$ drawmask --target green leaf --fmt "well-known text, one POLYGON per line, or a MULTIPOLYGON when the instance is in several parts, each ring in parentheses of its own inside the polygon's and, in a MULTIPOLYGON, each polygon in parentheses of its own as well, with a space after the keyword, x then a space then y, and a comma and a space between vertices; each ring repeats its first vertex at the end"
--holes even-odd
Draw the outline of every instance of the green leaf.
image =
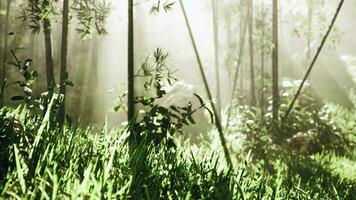
POLYGON ((203 100, 198 94, 194 93, 194 96, 197 97, 202 107, 206 105, 205 104, 203 100))
POLYGON ((208 112, 210 116, 211 122, 212 124, 214 121, 214 115, 210 109, 206 107, 205 108, 208 112))
POLYGON ((20 161, 20 157, 18 149, 17 150, 16 145, 14 145, 15 159, 16 164, 17 174, 21 188, 23 194, 26 194, 26 189, 25 180, 23 175, 23 171, 20 161))
POLYGON ((171 109, 176 112, 180 113, 179 109, 175 106, 173 105, 169 107, 171 108, 171 109))
POLYGON ((117 112, 121 109, 121 105, 116 106, 114 107, 114 111, 117 112))
POLYGON ((193 118, 192 115, 188 115, 187 118, 188 119, 190 123, 195 124, 196 124, 196 123, 193 118))
POLYGON ((66 86, 70 86, 73 87, 74 86, 73 82, 72 82, 68 80, 66 80, 65 83, 66 86))

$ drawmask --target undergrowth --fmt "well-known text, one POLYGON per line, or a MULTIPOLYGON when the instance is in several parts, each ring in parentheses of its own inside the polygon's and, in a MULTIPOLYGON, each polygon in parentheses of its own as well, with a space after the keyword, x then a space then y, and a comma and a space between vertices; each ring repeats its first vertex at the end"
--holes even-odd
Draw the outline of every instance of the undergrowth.
MULTIPOLYGON (((276 158, 270 165, 275 169, 273 173, 265 171, 265 160, 254 161, 251 151, 235 161, 235 168, 230 171, 220 159, 221 156, 214 149, 203 145, 196 151, 186 143, 179 145, 175 148, 169 148, 163 143, 159 145, 147 142, 141 144, 131 153, 126 144, 127 135, 124 131, 118 130, 107 133, 93 133, 90 128, 66 127, 62 128, 49 126, 48 122, 50 111, 43 117, 30 115, 26 108, 20 108, 13 110, 3 108, 0 113, 1 133, 1 170, 0 197, 6 199, 110 199, 355 199, 356 185, 355 180, 344 179, 328 168, 333 166, 327 156, 322 155, 311 157, 297 157, 293 159, 276 158)), ((331 158, 337 159, 335 155, 331 158)))
MULTIPOLYGON (((44 97, 32 96, 29 79, 25 77, 25 82, 18 82, 19 86, 24 88, 25 96, 16 96, 15 100, 25 100, 25 106, 12 109, 4 107, 0 109, 0 199, 243 199, 356 199, 356 179, 354 171, 356 160, 354 146, 355 120, 354 112, 333 105, 318 104, 316 100, 307 96, 298 102, 291 116, 276 126, 272 126, 271 110, 267 109, 263 116, 259 109, 246 106, 235 106, 230 128, 225 132, 234 167, 228 167, 224 159, 224 154, 215 129, 197 145, 181 138, 176 133, 184 134, 183 126, 191 126, 195 124, 194 114, 199 110, 205 111, 214 120, 209 108, 198 94, 191 95, 200 104, 196 105, 190 102, 183 106, 167 105, 161 100, 167 95, 167 86, 174 86, 175 79, 165 60, 169 55, 158 49, 148 58, 135 77, 144 80, 143 90, 145 95, 135 97, 135 102, 139 109, 134 121, 130 123, 125 129, 108 132, 106 126, 99 132, 70 123, 66 125, 59 124, 56 119, 58 115, 57 109, 62 97, 53 92, 44 97), (41 112, 33 110, 38 107, 41 112)), ((281 108, 281 117, 289 99, 284 97, 281 108)), ((115 111, 125 110, 124 104, 118 104, 115 111)))

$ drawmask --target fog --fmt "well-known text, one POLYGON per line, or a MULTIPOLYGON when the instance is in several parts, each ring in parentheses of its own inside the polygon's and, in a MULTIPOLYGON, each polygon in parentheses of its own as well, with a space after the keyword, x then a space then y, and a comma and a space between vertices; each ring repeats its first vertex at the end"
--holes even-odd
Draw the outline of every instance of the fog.
MULTIPOLYGON (((152 2, 137 2, 135 9, 135 63, 138 67, 152 51, 158 47, 169 53, 169 64, 177 70, 176 77, 186 83, 192 85, 199 93, 204 94, 204 89, 193 49, 179 4, 175 4, 170 12, 150 13, 152 2)), ((126 53, 127 35, 127 6, 125 1, 112 1, 113 9, 107 25, 109 34, 100 39, 100 44, 98 48, 99 66, 99 84, 102 89, 101 98, 97 103, 98 113, 102 112, 101 108, 105 107, 108 113, 112 112, 113 103, 117 94, 108 92, 119 87, 124 93, 126 79, 127 57, 126 53)), ((354 70, 355 66, 350 63, 356 52, 356 48, 353 42, 356 29, 352 24, 354 16, 355 2, 348 0, 337 22, 337 32, 341 35, 334 46, 328 46, 323 52, 319 59, 312 76, 315 83, 314 87, 319 91, 322 96, 338 102, 344 100, 330 98, 330 86, 335 86, 335 91, 341 89, 346 90, 345 85, 349 84, 349 77, 343 76, 345 70, 354 70)), ((305 71, 307 44, 305 37, 296 37, 293 31, 298 25, 292 22, 290 15, 307 16, 307 6, 299 1, 282 1, 280 14, 282 17, 280 23, 280 51, 281 73, 290 75, 291 71, 298 71, 296 79, 300 79, 305 71)), ((214 46, 212 17, 210 1, 197 0, 184 2, 187 10, 200 55, 208 77, 210 86, 215 92, 214 63, 214 46)), ((230 71, 223 63, 227 50, 227 41, 226 24, 221 18, 219 24, 220 47, 221 87, 223 106, 227 107, 231 88, 231 78, 230 71)), ((328 0, 325 7, 321 12, 326 12, 327 21, 330 21, 336 6, 337 2, 328 0)), ((315 52, 320 42, 320 38, 314 38, 312 42, 312 55, 315 52)), ((270 61, 267 59, 267 71, 270 71, 270 61)), ((327 27, 319 31, 324 34, 327 27)), ((239 36, 235 31, 235 41, 239 36)), ((109 116, 116 116, 116 113, 109 116)))
MULTIPOLYGON (((111 11, 105 25, 108 34, 103 36, 94 35, 91 39, 82 41, 76 30, 76 21, 72 20, 69 41, 69 76, 75 86, 68 89, 69 99, 67 105, 68 111, 76 120, 81 119, 100 125, 106 120, 113 124, 125 121, 125 113, 118 114, 113 111, 118 95, 126 92, 127 68, 127 1, 111 0, 111 11), (97 81, 94 88, 89 85, 94 76, 97 81), (97 63, 98 68, 93 71, 93 63, 97 63), (94 93, 94 96, 85 96, 85 93, 94 93)), ((167 13, 163 10, 157 13, 150 12, 154 1, 135 1, 134 14, 135 60, 136 70, 156 48, 160 48, 169 53, 168 62, 171 67, 177 70, 175 76, 190 89, 190 93, 196 92, 204 96, 205 90, 186 25, 178 1, 167 13)), ((347 95, 355 86, 356 50, 355 41, 356 29, 354 25, 356 1, 346 1, 327 45, 323 50, 312 73, 310 80, 312 87, 324 100, 335 102, 348 107, 353 107, 352 103, 348 99, 347 95)), ((279 25, 280 71, 281 83, 286 80, 301 80, 310 62, 308 58, 307 38, 296 30, 302 26, 301 18, 306 18, 308 14, 307 3, 295 0, 280 1, 279 12, 280 21, 279 25)), ((231 93, 233 72, 235 72, 238 52, 238 40, 240 36, 241 23, 236 9, 227 9, 226 5, 233 2, 225 0, 220 2, 218 26, 219 38, 219 64, 221 84, 221 98, 223 112, 228 108, 231 93), (235 46, 232 51, 234 55, 232 64, 226 65, 231 46, 235 46), (228 31, 227 16, 231 17, 232 30, 228 31)), ((214 38, 211 2, 207 0, 185 0, 184 2, 197 46, 212 92, 216 91, 214 57, 214 38)), ((314 20, 312 30, 315 34, 311 38, 311 44, 310 56, 314 55, 334 13, 338 2, 331 0, 325 0, 322 7, 316 8, 316 13, 320 16, 314 20)), ((33 36, 36 45, 23 38, 23 43, 38 54, 34 58, 38 71, 44 63, 43 58, 44 51, 41 33, 33 36)), ((53 39, 54 47, 60 47, 60 20, 54 20, 53 29, 53 39)), ((248 49, 246 45, 242 66, 245 70, 242 77, 249 81, 248 66, 248 49)), ((270 52, 266 52, 265 59, 266 74, 270 76, 271 68, 270 52)), ((261 9, 261 2, 269 11, 272 3, 267 1, 255 1, 254 6, 256 10, 261 9)), ((54 59, 58 65, 60 57, 59 48, 54 48, 54 59)), ((256 53, 255 67, 260 68, 259 51, 255 49, 256 53)), ((245 81, 245 91, 239 92, 248 94, 249 82, 245 81)), ((268 25, 272 19, 268 12, 265 20, 268 25)), ((260 33, 255 33, 256 44, 260 33)), ((183 96, 188 94, 184 91, 180 91, 183 96)), ((17 20, 15 13, 11 20, 17 20)), ((24 52, 22 57, 31 55, 24 52)), ((259 84, 258 74, 255 83, 259 84)), ((45 75, 39 75, 42 81, 45 75)), ((271 34, 269 29, 265 35, 271 34)), ((21 9, 16 9, 17 15, 21 9)), ((18 32, 14 26, 11 28, 18 32)), ((21 5, 20 1, 15 5, 21 5)))

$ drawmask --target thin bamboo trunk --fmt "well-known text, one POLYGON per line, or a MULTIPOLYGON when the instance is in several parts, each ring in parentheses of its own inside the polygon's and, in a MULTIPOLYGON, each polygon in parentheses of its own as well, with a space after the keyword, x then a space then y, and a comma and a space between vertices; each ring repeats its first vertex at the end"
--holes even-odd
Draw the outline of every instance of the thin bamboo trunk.
MULTIPOLYGON (((240 101, 238 101, 242 104, 244 104, 244 100, 245 96, 244 91, 245 93, 244 89, 245 91, 244 82, 244 66, 245 65, 241 64, 239 70, 240 70, 239 74, 240 78, 240 81, 239 86, 240 86, 239 90, 240 92, 239 97, 240 101)), ((243 62, 242 60, 241 63, 243 62)))
POLYGON ((218 0, 211 0, 212 6, 213 21, 214 37, 214 49, 215 67, 215 71, 216 91, 216 107, 218 111, 219 117, 221 120, 221 99, 220 82, 220 78, 219 59, 219 40, 218 21, 218 11, 219 7, 218 0))
POLYGON ((67 63, 68 47, 69 17, 69 0, 63 0, 63 7, 62 34, 61 55, 61 59, 60 80, 60 92, 64 97, 63 101, 60 106, 59 115, 59 120, 63 125, 65 118, 65 111, 66 91, 66 86, 65 82, 67 77, 67 63))
MULTIPOLYGON (((248 11, 246 14, 245 22, 242 27, 243 27, 240 32, 241 35, 240 40, 239 55, 237 63, 236 71, 235 71, 233 83, 232 92, 230 99, 230 104, 232 104, 232 102, 235 97, 236 89, 237 89, 237 85, 239 74, 241 75, 240 80, 241 81, 240 85, 243 86, 243 80, 242 82, 243 76, 243 72, 242 63, 244 50, 243 49, 245 45, 245 40, 247 32, 249 11, 249 7, 247 10, 248 11), (240 74, 239 72, 240 70, 240 74)), ((225 129, 228 129, 229 123, 230 121, 232 108, 231 105, 230 105, 228 109, 227 116, 226 124, 225 129)), ((243 17, 242 13, 240 21, 242 21, 243 17)))
POLYGON ((135 102, 134 87, 134 36, 133 7, 133 0, 128 0, 128 70, 128 103, 128 122, 132 122, 133 118, 134 120, 135 111, 134 100, 135 102))
POLYGON ((272 57, 272 96, 273 100, 272 105, 272 110, 273 122, 274 126, 277 125, 278 121, 279 103, 279 72, 278 43, 278 0, 273 0, 273 3, 272 8, 273 6, 272 21, 273 46, 272 57))
MULTIPOLYGON (((10 18, 11 6, 12 0, 7 0, 6 12, 5 19, 5 25, 3 34, 4 41, 3 45, 1 69, 1 79, 0 85, 1 87, 4 83, 6 78, 6 66, 8 51, 8 38, 9 26, 10 18)), ((0 106, 2 106, 4 102, 4 96, 5 91, 1 91, 3 92, 0 97, 0 106)))
POLYGON ((288 109, 283 118, 283 121, 285 121, 288 117, 292 110, 296 101, 300 94, 303 88, 305 83, 309 76, 319 56, 326 42, 331 31, 334 26, 336 20, 339 14, 344 2, 344 0, 341 0, 338 6, 331 22, 326 33, 323 38, 321 43, 306 73, 291 103, 288 108, 288 109))
MULTIPOLYGON (((35 39, 35 35, 33 34, 31 34, 31 37, 29 47, 29 49, 30 53, 29 51, 30 57, 31 59, 36 60, 35 55, 35 46, 36 44, 35 39)), ((29 0, 28 2, 28 6, 30 9, 32 13, 33 11, 34 4, 33 0, 29 0)), ((31 24, 31 22, 29 22, 28 25, 29 27, 31 24)))
MULTIPOLYGON (((3 38, 1 34, 0 37, 0 56, 4 55, 2 54, 3 46, 3 38)), ((0 16, 0 30, 3 30, 3 27, 2 16, 0 16)), ((2 10, 3 3, 2 0, 0 0, 0 10, 2 10)), ((0 60, 0 67, 2 67, 2 57, 0 60)), ((2 79, 1 76, 2 78, 1 70, 0 71, 0 82, 2 79)), ((0 84, 1 86, 1 82, 0 84)))
POLYGON ((261 10, 262 14, 261 25, 261 63, 261 98, 260 102, 261 116, 262 122, 264 119, 264 106, 265 108, 264 101, 265 97, 264 97, 265 79, 264 72, 265 74, 265 54, 264 49, 265 51, 265 44, 264 46, 265 40, 265 19, 264 0, 261 0, 261 10))
POLYGON ((202 63, 200 57, 191 28, 185 9, 184 5, 182 0, 180 0, 180 5, 185 21, 193 47, 195 54, 199 67, 202 78, 205 86, 206 92, 208 96, 213 112, 215 119, 214 121, 219 133, 219 137, 223 148, 226 161, 229 166, 230 167, 234 167, 233 166, 229 152, 227 146, 225 137, 223 133, 223 129, 219 118, 218 112, 212 100, 212 97, 210 89, 207 81, 202 63))
POLYGON ((311 40, 312 32, 313 16, 313 0, 307 0, 308 6, 308 25, 307 42, 307 63, 309 63, 311 58, 311 40))
POLYGON ((255 81, 254 62, 254 50, 253 31, 253 0, 250 0, 249 3, 249 23, 248 27, 249 31, 249 47, 250 65, 250 87, 251 103, 250 101, 251 106, 256 106, 256 96, 255 81))
MULTIPOLYGON (((2 92, 2 88, 5 83, 4 82, 5 76, 4 76, 2 68, 3 64, 2 56, 3 54, 3 38, 4 37, 0 36, 0 57, 1 55, 0 64, 0 68, 1 66, 0 73, 0 108, 3 104, 3 95, 1 94, 2 92)), ((2 16, 0 16, 0 30, 3 30, 3 27, 2 16)), ((0 10, 2 10, 2 0, 0 0, 0 10)))
MULTIPOLYGON (((244 78, 243 73, 244 75, 244 69, 242 64, 241 63, 240 70, 240 96, 243 97, 244 95, 244 78)), ((240 27, 244 27, 243 24, 243 14, 244 2, 247 2, 247 0, 240 0, 240 27)), ((245 30, 244 30, 240 28, 240 44, 244 41, 243 37, 245 37, 245 30)), ((248 17, 245 19, 248 20, 248 17)), ((247 10, 248 11, 249 11, 248 7, 247 10)), ((242 63, 242 59, 240 62, 242 63)), ((243 103, 243 99, 242 102, 240 103, 243 103)), ((247 21, 245 22, 249 23, 247 21)), ((248 16, 248 14, 246 15, 248 16)))
MULTIPOLYGON (((43 20, 43 25, 45 41, 45 45, 46 63, 47 83, 47 86, 49 91, 53 90, 54 86, 55 86, 54 71, 54 65, 53 56, 52 43, 51 26, 51 22, 49 18, 47 17, 46 16, 43 20)), ((44 3, 45 8, 46 7, 47 7, 50 2, 46 1, 44 3)))

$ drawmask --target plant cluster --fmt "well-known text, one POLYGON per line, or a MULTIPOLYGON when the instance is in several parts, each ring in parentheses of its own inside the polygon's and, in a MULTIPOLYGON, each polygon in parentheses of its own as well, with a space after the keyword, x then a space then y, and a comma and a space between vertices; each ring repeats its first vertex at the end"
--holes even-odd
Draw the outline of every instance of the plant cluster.
POLYGON ((287 159, 275 161, 272 165, 276 172, 272 174, 265 174, 263 162, 251 162, 247 155, 245 162, 236 163, 236 169, 229 171, 221 170, 220 162, 217 155, 213 153, 213 149, 204 152, 203 158, 190 152, 192 147, 183 146, 176 149, 150 144, 142 144, 136 147, 134 152, 130 154, 125 142, 126 134, 114 132, 109 133, 103 132, 96 134, 90 129, 83 129, 76 127, 66 127, 62 129, 49 126, 48 119, 50 112, 44 117, 29 115, 28 110, 20 108, 16 110, 2 109, 0 117, 0 125, 1 159, 9 162, 1 165, 0 198, 23 198, 76 199, 80 198, 111 199, 239 199, 354 199, 356 186, 354 181, 347 181, 328 171, 328 166, 326 161, 314 159, 302 160, 296 160, 287 167, 287 159), (15 118, 24 128, 17 140, 9 140, 8 134, 14 133, 14 124, 9 122, 15 118), (34 139, 26 141, 23 137, 30 136, 34 139), (2 151, 5 146, 7 151, 2 151))
MULTIPOLYGON (((70 7, 74 12, 71 16, 72 20, 74 15, 78 21, 78 26, 76 29, 83 39, 87 39, 91 37, 93 31, 93 27, 95 27, 96 31, 99 35, 103 35, 108 34, 105 27, 106 21, 111 11, 111 5, 105 1, 85 0, 76 0, 71 3, 70 7)), ((29 26, 33 34, 37 34, 40 33, 43 19, 55 19, 61 12, 58 0, 30 0, 28 4, 23 4, 22 9, 21 15, 19 18, 23 20, 29 22, 29 26)))
MULTIPOLYGON (((334 118, 330 106, 324 105, 319 101, 311 91, 306 90, 299 100, 292 114, 286 119, 282 120, 278 126, 274 127, 272 123, 271 104, 268 110, 261 119, 259 109, 247 106, 235 105, 235 110, 229 133, 239 135, 244 138, 245 143, 244 148, 248 151, 252 150, 255 160, 264 160, 267 165, 277 159, 283 157, 308 156, 323 152, 335 153, 339 155, 344 155, 351 151, 355 145, 347 132, 343 131, 343 124, 334 122, 341 120, 342 116, 334 118)), ((283 116, 286 106, 290 100, 288 95, 283 95, 280 115, 283 116)))
POLYGON ((173 6, 175 3, 175 1, 170 1, 166 0, 165 2, 161 2, 161 0, 158 0, 157 2, 152 5, 150 12, 153 13, 159 13, 162 9, 166 12, 170 12, 168 11, 172 10, 173 6))
MULTIPOLYGON (((11 97, 11 100, 15 102, 19 101, 23 101, 27 108, 31 109, 35 113, 40 113, 41 116, 44 116, 47 111, 48 106, 52 101, 52 107, 51 111, 53 114, 50 121, 56 124, 57 118, 56 113, 58 113, 59 107, 63 100, 65 96, 59 94, 59 86, 55 85, 53 88, 38 95, 33 92, 33 88, 37 81, 37 71, 33 70, 34 68, 32 59, 27 59, 24 61, 19 60, 14 51, 11 50, 15 62, 11 61, 7 62, 11 65, 15 67, 22 76, 22 80, 18 80, 10 83, 7 83, 6 77, 2 85, 0 95, 3 95, 4 91, 10 89, 10 87, 17 87, 22 89, 23 94, 16 95, 11 97)), ((73 84, 68 78, 68 73, 66 79, 64 83, 67 86, 73 86, 73 84)))
POLYGON ((152 55, 148 56, 137 73, 136 78, 144 81, 142 90, 144 90, 146 94, 136 96, 135 103, 140 110, 133 121, 129 123, 128 129, 132 132, 131 137, 135 142, 145 140, 152 141, 157 144, 163 141, 167 141, 174 146, 172 138, 175 133, 182 133, 182 127, 192 125, 190 124, 195 124, 194 115, 198 110, 204 109, 208 111, 212 118, 212 114, 206 104, 200 96, 196 94, 193 94, 198 100, 201 105, 194 107, 192 102, 188 102, 186 106, 164 105, 163 99, 167 93, 167 87, 173 87, 177 79, 173 77, 173 73, 166 61, 168 54, 163 52, 162 49, 157 48, 152 55))

